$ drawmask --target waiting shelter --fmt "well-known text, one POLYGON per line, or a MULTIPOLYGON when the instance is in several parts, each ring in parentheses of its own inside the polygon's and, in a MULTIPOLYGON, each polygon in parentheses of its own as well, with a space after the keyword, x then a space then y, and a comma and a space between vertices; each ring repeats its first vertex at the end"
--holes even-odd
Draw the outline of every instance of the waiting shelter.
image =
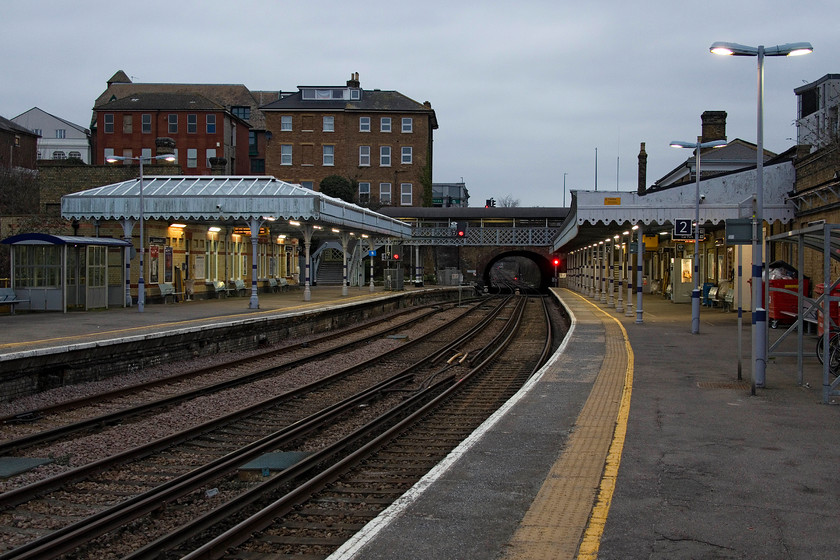
MULTIPOLYGON (((174 279, 180 274, 209 292, 216 285, 229 286, 235 281, 241 290, 250 283, 251 291, 250 308, 258 308, 258 285, 283 276, 292 279, 296 266, 292 258, 301 249, 297 239, 301 240, 305 260, 304 301, 309 299, 310 246, 313 238, 339 240, 345 253, 345 268, 349 245, 360 246, 363 238, 408 238, 412 234, 410 225, 348 202, 268 176, 142 176, 138 178, 62 196, 61 208, 62 218, 93 223, 102 228, 115 221, 122 226, 124 239, 132 239, 135 224, 140 223, 141 235, 136 243, 150 266, 143 270, 143 282, 153 285, 167 280, 166 275, 175 270, 174 279), (181 227, 177 234, 169 230, 181 227), (250 237, 250 255, 246 246, 250 237)), ((139 277, 139 267, 133 270, 128 259, 125 264, 130 279, 139 277)))
POLYGON ((51 235, 40 233, 25 233, 6 238, 1 242, 11 246, 11 286, 20 302, 19 308, 40 311, 66 311, 73 308, 91 309, 125 305, 124 293, 126 278, 123 264, 131 247, 128 241, 113 238, 51 235))

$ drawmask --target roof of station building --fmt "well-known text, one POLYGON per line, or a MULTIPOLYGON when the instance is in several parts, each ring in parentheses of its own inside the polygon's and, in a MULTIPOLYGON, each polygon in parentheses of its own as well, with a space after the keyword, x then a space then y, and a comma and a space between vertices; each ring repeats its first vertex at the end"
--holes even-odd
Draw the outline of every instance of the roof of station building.
MULTIPOLYGON (((144 219, 174 220, 207 223, 232 223, 255 219, 276 221, 279 229, 283 222, 291 220, 388 236, 409 237, 412 228, 404 222, 294 184, 287 183, 270 176, 146 176, 142 182, 142 206, 144 219)), ((62 196, 61 207, 62 216, 66 219, 89 220, 110 220, 139 219, 141 212, 141 181, 137 178, 62 196)))

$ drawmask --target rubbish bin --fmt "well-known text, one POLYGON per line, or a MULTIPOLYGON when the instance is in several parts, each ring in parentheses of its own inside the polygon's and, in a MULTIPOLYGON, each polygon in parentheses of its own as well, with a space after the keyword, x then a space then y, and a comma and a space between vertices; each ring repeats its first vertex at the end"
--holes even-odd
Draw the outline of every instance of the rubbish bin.
MULTIPOLYGON (((779 323, 789 324, 794 322, 799 312, 798 307, 798 280, 794 279, 772 278, 772 273, 769 282, 769 289, 768 316, 771 328, 776 328, 779 323), (778 291, 780 288, 787 291, 778 291)), ((803 294, 807 294, 809 289, 808 278, 803 278, 803 294)))
MULTIPOLYGON (((833 324, 832 328, 837 328, 840 323, 840 305, 838 305, 838 301, 835 300, 830 302, 830 318, 833 324)), ((817 319, 818 323, 818 335, 822 336, 824 331, 823 326, 823 314, 822 312, 823 304, 818 307, 817 319)), ((814 289, 814 294, 815 298, 819 298, 825 291, 825 285, 822 283, 818 283, 814 289)), ((840 297, 840 287, 836 287, 830 294, 831 298, 840 297)))
POLYGON ((704 306, 710 307, 712 306, 712 302, 709 296, 710 291, 716 284, 707 282, 702 285, 702 302, 704 306))

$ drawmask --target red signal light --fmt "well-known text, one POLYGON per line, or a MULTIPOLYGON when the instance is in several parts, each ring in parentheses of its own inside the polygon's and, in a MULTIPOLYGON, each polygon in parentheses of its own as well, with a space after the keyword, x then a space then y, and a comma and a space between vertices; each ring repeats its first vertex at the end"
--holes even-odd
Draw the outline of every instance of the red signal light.
POLYGON ((400 255, 395 253, 394 255, 393 253, 393 259, 395 260, 399 260, 400 256, 400 255))
POLYGON ((559 259, 557 259, 555 258, 553 262, 553 263, 555 266, 559 265, 559 259))

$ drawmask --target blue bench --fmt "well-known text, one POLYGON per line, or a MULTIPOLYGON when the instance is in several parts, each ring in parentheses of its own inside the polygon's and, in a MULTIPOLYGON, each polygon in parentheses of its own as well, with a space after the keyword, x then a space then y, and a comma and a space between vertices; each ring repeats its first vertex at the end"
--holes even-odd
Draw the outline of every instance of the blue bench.
POLYGON ((31 301, 29 300, 18 299, 15 292, 12 288, 0 288, 0 306, 7 305, 9 306, 11 315, 15 315, 15 306, 20 303, 25 303, 31 301))

